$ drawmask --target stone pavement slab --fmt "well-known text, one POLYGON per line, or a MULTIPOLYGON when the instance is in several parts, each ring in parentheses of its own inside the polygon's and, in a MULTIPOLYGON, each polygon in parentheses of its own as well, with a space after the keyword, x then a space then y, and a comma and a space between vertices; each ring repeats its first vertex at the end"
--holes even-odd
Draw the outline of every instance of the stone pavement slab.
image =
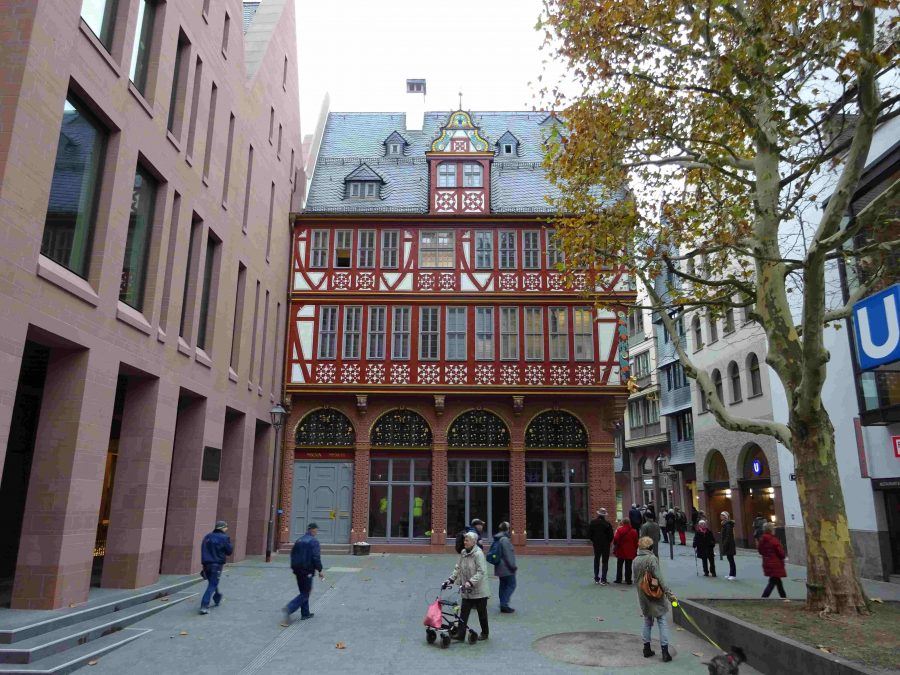
MULTIPOLYGON (((201 617, 196 608, 180 605, 134 625, 154 631, 123 649, 103 657, 90 673, 154 674, 169 673, 408 673, 461 671, 479 662, 497 672, 536 673, 707 673, 701 661, 716 652, 709 644, 673 626, 671 640, 677 656, 673 662, 664 665, 657 656, 633 667, 595 668, 572 665, 548 658, 534 649, 534 641, 558 633, 599 631, 626 634, 609 647, 630 654, 641 649, 641 621, 634 587, 611 585, 603 588, 593 583, 590 557, 520 556, 518 587, 511 603, 518 611, 514 614, 499 614, 496 578, 492 582, 492 597, 489 603, 491 640, 473 645, 455 643, 445 650, 426 644, 422 620, 427 607, 454 566, 455 556, 386 554, 365 557, 325 556, 327 582, 315 581, 312 599, 313 620, 293 623, 288 629, 280 626, 280 609, 298 591, 284 554, 270 564, 254 559, 226 567, 221 589, 225 596, 222 606, 201 617)), ((663 559, 663 572, 678 597, 759 597, 765 584, 758 557, 738 556, 738 581, 697 577, 690 550, 676 547, 676 560, 663 559)), ((803 567, 790 566, 785 586, 790 597, 803 597, 803 567)), ((888 599, 900 596, 895 585, 868 583, 870 593, 888 599)), ((745 666, 742 675, 758 672, 745 666)))

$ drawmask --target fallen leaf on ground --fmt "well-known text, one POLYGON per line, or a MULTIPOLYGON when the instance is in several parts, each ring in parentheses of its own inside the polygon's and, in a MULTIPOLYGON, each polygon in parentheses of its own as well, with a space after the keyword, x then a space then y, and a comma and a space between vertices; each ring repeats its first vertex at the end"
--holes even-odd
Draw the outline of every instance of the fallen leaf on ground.
POLYGON ((187 636, 188 634, 188 632, 183 630, 179 634, 182 636, 187 636))
POLYGON ((161 603, 162 602, 166 602, 169 601, 170 598, 168 596, 164 596, 160 598, 161 603))
POLYGON ((95 660, 88 661, 87 665, 92 666, 96 665, 98 662, 99 661, 95 659, 95 660))
POLYGON ((822 646, 818 646, 818 648, 819 650, 827 653, 831 653, 831 650, 828 648, 822 646))
POLYGON ((693 655, 699 658, 703 657, 703 653, 699 652, 692 652, 693 655))
POLYGON ((346 647, 344 642, 337 642, 336 645, 336 649, 344 650, 346 647))

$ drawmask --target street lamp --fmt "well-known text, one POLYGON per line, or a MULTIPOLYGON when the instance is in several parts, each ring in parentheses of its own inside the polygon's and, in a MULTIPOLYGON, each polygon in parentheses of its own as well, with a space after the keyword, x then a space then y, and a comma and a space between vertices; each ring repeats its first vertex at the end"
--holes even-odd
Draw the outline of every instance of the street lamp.
POLYGON ((280 434, 287 411, 279 402, 270 411, 271 422, 275 432, 275 446, 273 454, 272 483, 271 487, 270 508, 270 516, 268 524, 268 532, 266 554, 265 561, 270 563, 274 546, 275 536, 275 521, 278 467, 280 458, 280 434))

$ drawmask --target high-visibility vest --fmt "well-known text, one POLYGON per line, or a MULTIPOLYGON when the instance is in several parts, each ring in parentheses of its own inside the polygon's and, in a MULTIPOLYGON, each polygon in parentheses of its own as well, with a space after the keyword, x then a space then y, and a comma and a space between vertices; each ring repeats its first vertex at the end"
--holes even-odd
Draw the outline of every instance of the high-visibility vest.
POLYGON ((414 497, 413 517, 421 517, 423 513, 423 508, 424 502, 423 498, 419 497, 414 497))
POLYGON ((388 498, 384 497, 380 499, 379 506, 379 511, 381 514, 385 514, 387 510, 387 499, 388 498))

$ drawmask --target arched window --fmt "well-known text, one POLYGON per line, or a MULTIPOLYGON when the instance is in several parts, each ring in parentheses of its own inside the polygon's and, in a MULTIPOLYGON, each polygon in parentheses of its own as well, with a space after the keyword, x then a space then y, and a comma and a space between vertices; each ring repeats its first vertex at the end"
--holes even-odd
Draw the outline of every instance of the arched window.
POLYGON ((721 372, 717 369, 715 369, 712 374, 712 379, 716 392, 716 394, 719 400, 724 403, 723 388, 723 384, 721 372))
POLYGON ((374 425, 371 432, 371 446, 376 447, 405 448, 418 448, 429 447, 432 443, 432 432, 426 420, 420 414, 406 410, 393 410, 381 416, 374 425))
POLYGON ((463 187, 483 187, 483 180, 482 165, 475 163, 467 163, 463 165, 463 187))
POLYGON ((554 410, 541 413, 533 419, 526 430, 525 437, 526 448, 547 448, 552 449, 575 448, 587 448, 587 433, 584 427, 576 417, 567 412, 554 410))
POLYGON ((718 336, 717 319, 710 315, 708 318, 708 329, 709 343, 712 344, 718 340, 718 336))
POLYGON ((736 362, 732 361, 728 367, 728 374, 731 386, 731 394, 732 404, 742 400, 742 392, 740 375, 738 366, 736 362))
POLYGON ((721 453, 717 450, 712 450, 708 456, 707 465, 706 480, 712 482, 729 481, 729 475, 726 463, 721 453))
POLYGON ((699 316, 695 315, 692 320, 692 332, 695 351, 702 349, 703 345, 701 323, 699 316))
POLYGON ((757 444, 750 444, 744 448, 744 459, 742 467, 742 478, 749 480, 770 478, 770 473, 769 464, 763 450, 757 444))
POLYGON ((438 187, 443 188, 456 187, 457 183, 456 168, 456 164, 451 162, 446 162, 438 165, 438 187))
POLYGON ((347 417, 339 411, 325 408, 312 411, 301 420, 296 429, 295 436, 295 444, 299 447, 352 447, 355 441, 355 433, 352 425, 347 417))
POLYGON ((747 358, 747 370, 749 374, 751 396, 758 396, 762 394, 762 390, 759 360, 755 353, 751 352, 747 358))
POLYGON ((470 410, 456 418, 450 427, 447 435, 448 447, 461 448, 504 448, 510 445, 510 435, 506 426, 500 418, 492 412, 481 410, 470 410))

